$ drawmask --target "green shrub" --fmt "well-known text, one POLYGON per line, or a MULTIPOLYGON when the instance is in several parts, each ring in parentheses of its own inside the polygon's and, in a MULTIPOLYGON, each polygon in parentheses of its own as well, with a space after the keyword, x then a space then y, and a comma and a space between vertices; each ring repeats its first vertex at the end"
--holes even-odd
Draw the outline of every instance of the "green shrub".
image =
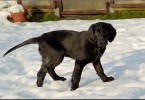
POLYGON ((30 22, 38 22, 51 21, 56 21, 61 19, 57 16, 53 14, 45 13, 32 13, 34 14, 30 14, 27 16, 27 20, 30 22))
POLYGON ((33 15, 29 14, 27 16, 27 21, 32 22, 33 22, 33 15))
POLYGON ((145 16, 145 11, 128 11, 124 12, 119 12, 111 13, 104 15, 98 15, 95 17, 93 18, 97 19, 101 19, 103 20, 110 19, 124 19, 137 18, 144 18, 145 16))
POLYGON ((74 20, 78 19, 89 20, 101 19, 101 20, 116 19, 123 19, 138 18, 145 18, 145 11, 123 11, 121 12, 116 12, 103 15, 94 15, 93 17, 93 15, 73 16, 69 17, 71 16, 63 17, 61 18, 53 14, 45 13, 37 13, 29 14, 27 18, 29 20, 27 21, 34 22, 32 21, 37 22, 52 21, 56 21, 61 19, 68 20, 74 20))
POLYGON ((42 19, 42 21, 55 21, 59 20, 59 17, 53 14, 49 14, 48 13, 44 14, 44 15, 42 19))

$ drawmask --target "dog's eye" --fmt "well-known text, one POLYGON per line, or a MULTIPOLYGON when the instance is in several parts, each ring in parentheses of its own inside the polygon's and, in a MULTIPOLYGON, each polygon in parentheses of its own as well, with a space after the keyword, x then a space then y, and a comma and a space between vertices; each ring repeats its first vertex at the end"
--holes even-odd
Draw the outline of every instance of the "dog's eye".
POLYGON ((99 38, 100 34, 100 30, 99 28, 96 32, 96 36, 98 36, 99 38))
POLYGON ((100 33, 98 31, 94 34, 98 37, 100 36, 100 33))

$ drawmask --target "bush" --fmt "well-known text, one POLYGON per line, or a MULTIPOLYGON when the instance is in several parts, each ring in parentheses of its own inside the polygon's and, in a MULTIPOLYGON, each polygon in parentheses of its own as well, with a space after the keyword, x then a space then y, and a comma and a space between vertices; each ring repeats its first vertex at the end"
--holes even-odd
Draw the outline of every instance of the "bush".
POLYGON ((56 21, 61 19, 57 16, 53 14, 45 13, 35 13, 31 14, 31 13, 27 16, 27 20, 30 22, 38 22, 51 21, 56 21))
POLYGON ((145 11, 128 11, 124 12, 119 12, 111 13, 104 15, 99 15, 93 18, 97 19, 101 19, 103 20, 110 19, 124 19, 137 18, 144 18, 145 16, 145 11))
POLYGON ((123 19, 138 18, 145 18, 145 11, 123 11, 121 12, 116 12, 103 15, 94 15, 93 17, 93 15, 73 16, 70 17, 70 16, 63 17, 59 18, 59 17, 53 14, 43 13, 39 13, 29 14, 28 17, 28 21, 32 22, 33 21, 37 22, 52 21, 56 21, 61 19, 64 20, 62 19, 67 20, 74 20, 78 19, 89 20, 101 19, 101 20, 116 19, 123 19))
POLYGON ((44 15, 42 19, 42 21, 55 21, 59 20, 59 17, 53 14, 49 14, 48 13, 44 14, 44 15))

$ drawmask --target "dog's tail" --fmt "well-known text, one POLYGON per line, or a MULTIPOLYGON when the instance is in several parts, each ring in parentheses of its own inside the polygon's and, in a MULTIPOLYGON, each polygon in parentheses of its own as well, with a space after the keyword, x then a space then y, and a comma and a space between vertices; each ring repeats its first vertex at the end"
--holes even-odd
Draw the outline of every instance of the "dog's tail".
POLYGON ((35 37, 37 38, 31 38, 13 47, 6 52, 3 56, 4 58, 4 56, 18 48, 19 48, 25 45, 32 44, 38 44, 39 42, 39 37, 35 37))

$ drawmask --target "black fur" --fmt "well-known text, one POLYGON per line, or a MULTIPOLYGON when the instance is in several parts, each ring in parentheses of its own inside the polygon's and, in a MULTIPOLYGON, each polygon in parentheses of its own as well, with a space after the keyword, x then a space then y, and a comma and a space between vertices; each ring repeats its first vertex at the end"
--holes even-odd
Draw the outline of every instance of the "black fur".
POLYGON ((79 84, 81 76, 82 71, 85 65, 89 63, 93 63, 93 65, 97 73, 104 82, 108 82, 114 80, 114 78, 112 77, 107 77, 104 72, 101 64, 100 59, 105 51, 108 41, 111 42, 113 41, 116 35, 116 31, 111 24, 102 22, 100 22, 90 26, 89 30, 80 32, 69 30, 62 30, 54 31, 46 33, 39 37, 33 38, 30 39, 22 43, 21 43, 7 51, 4 55, 4 56, 14 50, 22 46, 29 44, 38 44, 39 46, 39 51, 42 57, 42 62, 43 62, 41 67, 37 74, 37 81, 36 83, 38 87, 42 87, 43 83, 46 73, 50 73, 48 74, 55 80, 63 80, 61 81, 67 80, 63 77, 58 76, 55 72, 55 67, 59 65, 62 61, 65 56, 70 57, 76 60, 74 69, 72 77, 72 83, 71 90, 74 90, 79 87, 79 84))

